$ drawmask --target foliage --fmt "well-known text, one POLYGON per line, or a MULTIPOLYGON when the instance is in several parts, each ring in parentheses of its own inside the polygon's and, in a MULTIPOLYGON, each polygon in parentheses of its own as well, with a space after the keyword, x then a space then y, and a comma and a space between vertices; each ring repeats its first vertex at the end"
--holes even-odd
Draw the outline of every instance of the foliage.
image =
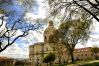
POLYGON ((49 11, 51 16, 56 17, 60 17, 62 15, 61 21, 62 20, 68 20, 69 19, 70 20, 74 18, 75 17, 79 19, 80 18, 82 13, 86 13, 87 18, 90 19, 94 18, 95 19, 99 22, 99 17, 98 19, 99 12, 98 14, 99 10, 99 7, 98 9, 99 5, 99 1, 97 0, 48 0, 49 7, 50 7, 49 11))
POLYGON ((58 65, 60 64, 56 65, 52 65, 55 66, 67 66, 63 64, 58 65))
POLYGON ((43 60, 44 63, 47 63, 55 60, 55 55, 53 53, 49 53, 43 60))
POLYGON ((0 14, 4 14, 5 12, 5 10, 4 9, 0 9, 0 14))
POLYGON ((0 0, 0 4, 7 3, 12 3, 12 0, 0 0))
MULTIPOLYGON (((8 3, 13 1, 11 0, 12 1, 8 0, 0 0, 0 6, 4 3, 8 3)), ((6 12, 6 10, 2 8, 0 8, 0 14, 5 14, 6 12)))
POLYGON ((91 50, 94 54, 95 53, 99 52, 99 48, 96 46, 95 46, 91 48, 91 50))
POLYGON ((89 63, 81 65, 78 66, 99 66, 99 62, 95 62, 93 63, 89 63))
POLYGON ((95 46, 91 48, 91 51, 95 57, 96 61, 98 59, 97 54, 99 52, 99 48, 96 46, 95 46))
POLYGON ((32 6, 37 2, 34 0, 19 0, 17 1, 21 3, 21 5, 27 6, 28 5, 32 6))

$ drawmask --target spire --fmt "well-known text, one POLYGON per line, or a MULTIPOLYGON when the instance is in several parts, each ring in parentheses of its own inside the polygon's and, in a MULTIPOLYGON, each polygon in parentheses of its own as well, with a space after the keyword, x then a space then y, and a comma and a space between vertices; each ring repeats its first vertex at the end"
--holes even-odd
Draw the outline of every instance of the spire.
POLYGON ((49 26, 53 26, 53 21, 51 19, 49 22, 49 26))

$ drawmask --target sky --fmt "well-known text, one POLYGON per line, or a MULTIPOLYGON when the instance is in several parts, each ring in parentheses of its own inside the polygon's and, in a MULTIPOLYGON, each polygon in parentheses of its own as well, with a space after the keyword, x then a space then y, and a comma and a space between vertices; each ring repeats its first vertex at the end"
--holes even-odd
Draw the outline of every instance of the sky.
POLYGON ((79 44, 75 47, 78 48, 89 47, 93 47, 94 45, 99 47, 99 22, 95 21, 97 20, 92 20, 94 21, 93 24, 92 29, 91 27, 91 32, 89 40, 86 42, 87 43, 83 45, 79 44))
MULTIPOLYGON (((28 58, 29 56, 28 57, 29 51, 29 45, 31 45, 37 42, 42 42, 43 40, 43 35, 42 37, 43 34, 39 32, 35 31, 30 31, 30 35, 26 38, 20 38, 11 46, 10 46, 4 51, 0 53, 0 56, 6 56, 12 58, 28 58), (30 37, 32 38, 27 38, 30 37)), ((37 5, 33 7, 33 12, 30 12, 25 14, 27 19, 30 19, 31 21, 37 18, 41 18, 44 19, 46 17, 45 14, 46 11, 41 7, 45 5, 42 4, 42 0, 38 1, 40 0, 35 0, 37 1, 37 5)), ((17 16, 12 15, 11 18, 12 16, 12 20, 13 19, 11 22, 12 24, 13 20, 18 20, 17 19, 20 15, 20 14, 24 13, 23 12, 20 6, 17 6, 17 4, 14 4, 13 8, 12 6, 8 6, 4 8, 7 9, 12 9, 12 11, 16 11, 15 15, 17 16)), ((1 27, 0 28, 0 32, 2 28, 4 28, 5 23, 4 25, 3 23, 3 26, 1 27)), ((45 29, 40 29, 41 32, 45 31, 43 30, 45 29)), ((21 32, 19 29, 18 34, 21 34, 21 32)))
MULTIPOLYGON (((42 33, 35 31, 30 31, 30 35, 27 37, 32 37, 30 39, 26 38, 28 39, 22 38, 23 39, 18 39, 16 43, 15 43, 11 46, 10 46, 4 51, 0 53, 0 56, 6 56, 12 58, 29 58, 28 54, 29 56, 29 45, 32 45, 37 42, 43 42, 43 33, 42 35, 43 32, 47 26, 46 26, 42 29, 39 30, 42 32, 42 33), (27 40, 29 41, 26 41, 27 40)), ((99 40, 98 42, 99 38, 99 23, 97 21, 93 20, 94 21, 93 26, 91 30, 92 32, 90 36, 90 39, 86 42, 87 43, 83 45, 79 44, 75 47, 77 48, 90 47, 94 45, 95 45, 99 46, 98 43, 99 45, 99 40)), ((38 18, 42 18, 43 20, 46 16, 46 8, 45 10, 43 6, 45 5, 41 2, 44 0, 36 0, 38 4, 38 5, 34 7, 34 9, 33 13, 31 12, 26 14, 26 18, 28 18, 32 20, 38 18)), ((11 9, 15 8, 16 10, 20 10, 17 12, 22 12, 17 5, 17 8, 16 5, 11 9)), ((19 31, 19 35, 21 32, 22 31, 19 31)))

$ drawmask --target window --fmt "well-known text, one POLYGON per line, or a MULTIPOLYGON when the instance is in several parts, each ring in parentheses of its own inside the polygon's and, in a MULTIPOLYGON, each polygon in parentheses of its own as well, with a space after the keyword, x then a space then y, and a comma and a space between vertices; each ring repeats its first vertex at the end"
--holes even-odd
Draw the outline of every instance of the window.
POLYGON ((46 41, 46 36, 44 38, 46 41))
POLYGON ((82 49, 81 51, 83 51, 82 49))
POLYGON ((87 49, 84 51, 89 51, 87 49))
POLYGON ((84 55, 87 56, 87 54, 84 55))
POLYGON ((77 56, 80 57, 80 55, 77 56))
POLYGON ((44 42, 48 41, 47 40, 46 36, 44 36, 44 42))

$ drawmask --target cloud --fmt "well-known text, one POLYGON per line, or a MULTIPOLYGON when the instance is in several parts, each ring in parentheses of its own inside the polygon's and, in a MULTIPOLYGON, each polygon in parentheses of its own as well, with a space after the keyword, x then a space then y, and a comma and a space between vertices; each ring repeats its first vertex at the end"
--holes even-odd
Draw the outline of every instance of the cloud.
POLYGON ((88 47, 92 47, 94 45, 98 45, 99 47, 98 43, 99 45, 99 22, 95 21, 97 20, 92 20, 95 22, 93 22, 93 26, 91 31, 92 31, 90 35, 90 37, 85 45, 78 44, 76 47, 77 48, 88 47))
MULTIPOLYGON (((10 46, 9 46, 6 50, 0 53, 1 57, 3 55, 4 56, 12 58, 28 58, 28 48, 22 48, 17 45, 19 44, 14 44, 10 46)), ((24 47, 24 44, 23 45, 24 47)))
POLYGON ((43 18, 44 19, 46 17, 46 9, 45 8, 43 8, 45 6, 44 3, 42 3, 43 0, 37 0, 38 3, 38 6, 37 7, 35 7, 35 9, 34 9, 34 13, 33 12, 28 12, 28 13, 26 13, 26 17, 25 18, 32 20, 37 18, 43 18), (36 14, 35 14, 36 13, 36 14))
POLYGON ((43 42, 43 35, 42 34, 35 31, 31 31, 30 33, 31 33, 28 37, 30 38, 24 39, 26 38, 22 39, 19 39, 15 42, 17 43, 15 43, 7 48, 7 49, 0 53, 1 57, 2 55, 5 56, 12 58, 29 58, 29 45, 32 45, 37 42, 43 42), (27 43, 23 41, 31 40, 30 39, 33 41, 29 41, 30 43, 27 42, 27 43))
POLYGON ((93 26, 94 30, 93 28, 91 35, 90 36, 89 42, 90 40, 90 44, 98 44, 99 43, 98 39, 99 41, 99 22, 98 22, 95 20, 94 19, 93 26))
POLYGON ((28 32, 30 33, 27 37, 27 39, 23 39, 24 41, 27 40, 29 41, 29 45, 30 45, 37 42, 43 42, 43 29, 42 32, 32 31, 28 32))

